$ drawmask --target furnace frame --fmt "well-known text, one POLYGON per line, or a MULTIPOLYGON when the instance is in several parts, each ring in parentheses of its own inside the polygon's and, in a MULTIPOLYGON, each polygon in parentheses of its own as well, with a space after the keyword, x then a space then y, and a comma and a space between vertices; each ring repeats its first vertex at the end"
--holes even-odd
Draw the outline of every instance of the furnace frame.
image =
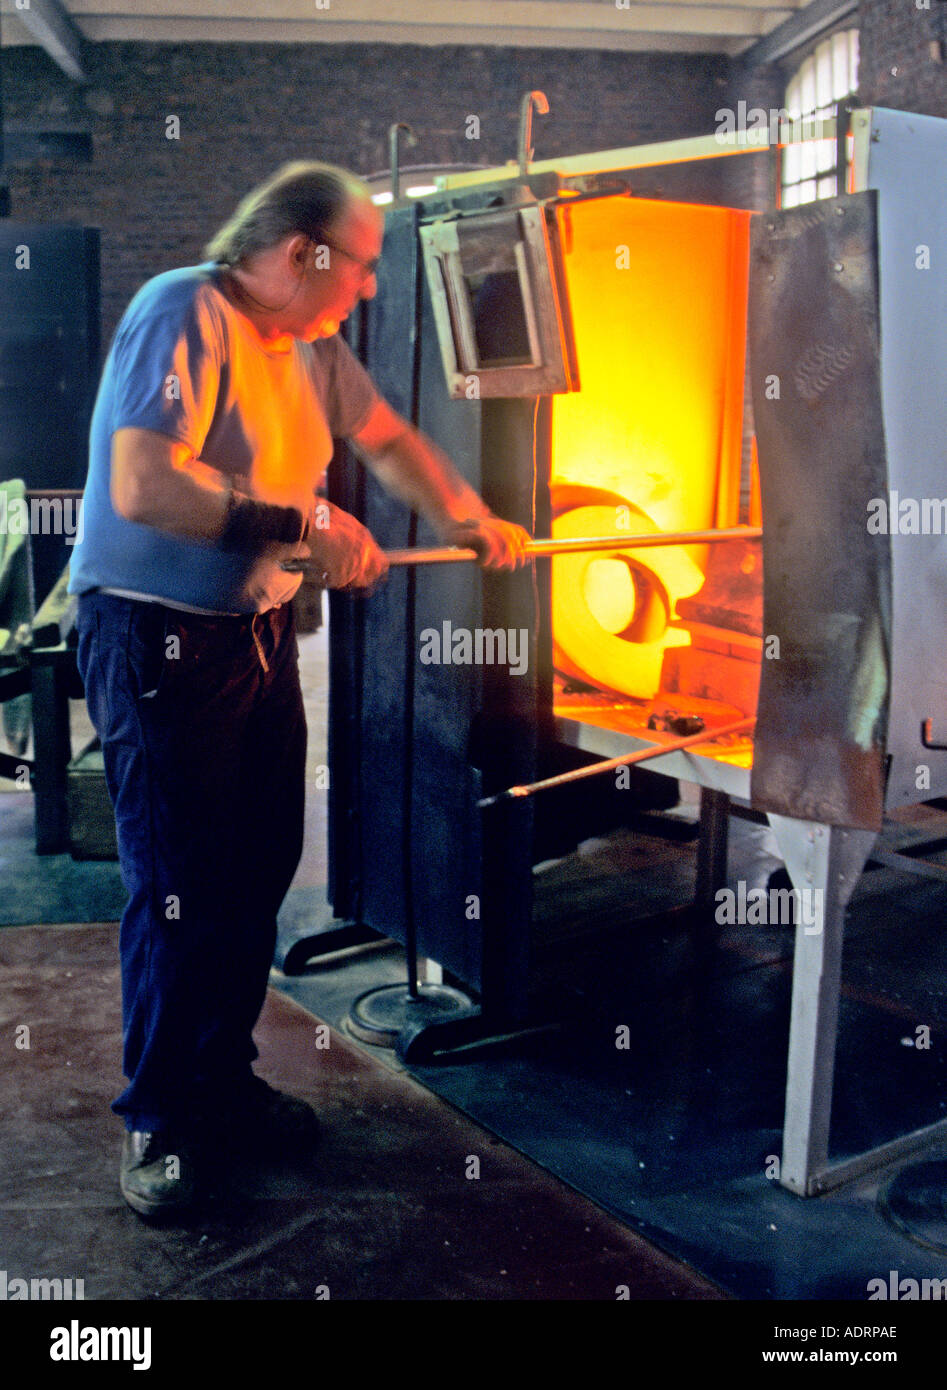
MULTIPOLYGON (((539 671, 517 685, 480 672, 475 693, 463 672, 411 671, 418 630, 435 609, 425 579, 399 574, 373 603, 370 618, 337 596, 332 603, 333 698, 330 714, 330 893, 337 913, 403 941, 407 916, 418 920, 420 950, 481 991, 485 1024, 522 1017, 528 950, 521 926, 529 914, 530 885, 516 844, 533 833, 529 807, 514 808, 504 820, 482 825, 473 808, 476 796, 534 775, 538 742, 545 734, 586 753, 612 757, 660 743, 609 726, 608 719, 549 717, 548 609, 539 604, 539 632, 533 634, 539 671), (476 938, 456 915, 464 884, 481 889, 482 928, 476 938), (416 757, 412 729, 443 733, 436 769, 416 757), (369 653, 382 630, 395 635, 385 680, 376 679, 369 653)), ((765 811, 795 887, 822 888, 819 920, 796 929, 781 1184, 799 1195, 815 1195, 947 1135, 945 1120, 839 1162, 829 1162, 828 1151, 845 907, 873 846, 877 827, 790 816, 755 799, 747 759, 725 752, 668 754, 661 771, 702 787, 704 836, 698 887, 704 900, 723 879, 728 801, 735 797, 765 811)), ((947 163, 947 122, 877 109, 853 113, 856 193, 875 193, 880 243, 880 371, 888 476, 922 489, 947 431, 947 357, 939 325, 947 318, 947 277, 933 259, 927 279, 893 255, 893 248, 917 244, 916 221, 943 234, 945 205, 928 170, 947 163), (918 375, 910 344, 920 335, 930 371, 918 375)), ((386 259, 400 270, 381 285, 386 307, 381 324, 362 323, 356 345, 376 377, 386 361, 399 360, 399 372, 378 382, 394 406, 443 444, 497 512, 547 535, 550 520, 520 479, 481 472, 490 451, 547 449, 549 422, 540 402, 493 400, 475 415, 448 397, 429 302, 422 296, 417 221, 445 206, 444 199, 397 212, 390 223, 386 259)), ((919 732, 947 688, 944 655, 911 617, 919 588, 935 611, 941 549, 936 537, 891 536, 892 652, 888 706, 885 806, 929 799, 947 789, 947 750, 925 748, 919 732), (910 770, 921 751, 932 772, 924 797, 911 796, 910 770)), ((468 577, 442 576, 440 598, 464 622, 508 627, 532 603, 524 575, 471 594, 468 577)), ((386 546, 413 545, 424 530, 350 468, 335 475, 334 500, 360 516, 386 546)), ((548 162, 577 187, 601 173, 665 162, 660 146, 548 162)), ((445 179, 443 193, 469 198, 516 178, 509 170, 445 179)), ((724 155, 728 150, 711 138, 664 147, 667 159, 724 155)))

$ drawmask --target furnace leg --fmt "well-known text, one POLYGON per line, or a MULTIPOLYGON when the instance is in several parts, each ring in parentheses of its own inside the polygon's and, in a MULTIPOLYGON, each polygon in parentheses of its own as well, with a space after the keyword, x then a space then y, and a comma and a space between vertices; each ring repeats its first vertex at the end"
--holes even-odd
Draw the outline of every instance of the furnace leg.
POLYGON ((700 835, 698 845, 695 903, 700 908, 712 910, 716 903, 716 892, 727 885, 727 859, 730 799, 727 793, 703 786, 700 790, 700 835))
POLYGON ((828 1146, 838 1014, 845 909, 875 840, 874 832, 839 828, 772 814, 768 818, 800 901, 796 928, 781 1183, 801 1195, 812 1195, 829 1185, 823 1181, 828 1165, 828 1146))

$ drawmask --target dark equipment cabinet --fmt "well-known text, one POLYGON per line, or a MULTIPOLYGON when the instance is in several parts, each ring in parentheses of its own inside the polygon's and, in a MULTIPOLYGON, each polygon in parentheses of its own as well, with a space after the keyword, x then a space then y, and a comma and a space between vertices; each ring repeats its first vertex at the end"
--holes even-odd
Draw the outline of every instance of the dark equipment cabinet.
MULTIPOLYGON (((93 228, 14 221, 0 218, 0 480, 22 479, 28 499, 73 503, 85 482, 88 458, 88 435, 99 370, 99 231, 93 228)), ((0 655, 0 703, 27 700, 29 716, 4 722, 24 744, 31 717, 36 758, 30 772, 35 792, 36 852, 60 853, 69 847, 67 768, 70 759, 69 700, 82 694, 69 632, 72 608, 65 596, 63 573, 72 553, 69 537, 52 522, 35 528, 29 539, 30 609, 34 595, 40 611, 17 612, 15 626, 33 627, 29 642, 21 647, 14 634, 0 655)), ((21 746, 14 756, 0 752, 0 760, 6 768, 24 765, 21 746)))
MULTIPOLYGON (((22 478, 28 489, 81 489, 85 483, 88 455, 88 430, 99 375, 99 230, 76 226, 30 223, 0 219, 0 479, 22 478)), ((45 536, 34 547, 34 579, 38 595, 50 592, 71 554, 62 537, 45 536)))

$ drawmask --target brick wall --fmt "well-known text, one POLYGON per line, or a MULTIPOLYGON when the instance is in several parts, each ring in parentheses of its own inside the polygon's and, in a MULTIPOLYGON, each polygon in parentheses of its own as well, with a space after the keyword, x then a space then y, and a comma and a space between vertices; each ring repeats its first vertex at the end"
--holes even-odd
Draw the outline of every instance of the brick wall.
POLYGON ((939 61, 930 54, 930 44, 939 42, 947 46, 947 0, 930 0, 930 9, 917 9, 916 0, 861 0, 859 9, 860 49, 859 100, 864 105, 877 105, 947 118, 947 55, 939 61))
MULTIPOLYGON (((396 118, 412 123, 421 143, 402 154, 404 164, 501 163, 515 155, 519 100, 525 90, 539 86, 550 97, 551 114, 533 121, 536 158, 709 133, 721 106, 781 106, 785 75, 777 66, 749 71, 721 56, 369 45, 106 44, 87 47, 88 86, 73 84, 37 48, 4 49, 4 103, 6 120, 87 129, 92 133, 94 156, 90 165, 50 159, 8 169, 13 217, 25 220, 78 222, 102 228, 102 326, 105 345, 131 293, 153 273, 199 259, 203 242, 251 185, 288 157, 326 158, 368 174, 388 166, 387 127, 396 118), (465 138, 467 116, 480 118, 480 140, 465 138), (166 139, 168 117, 180 119, 180 140, 166 139)), ((917 10, 915 0, 861 0, 861 100, 947 116, 947 65, 930 59, 930 40, 947 35, 947 0, 931 0, 931 11, 917 10)), ((770 176, 766 156, 745 157, 645 170, 632 179, 637 194, 762 207, 768 202, 770 176)))
POLYGON ((714 111, 727 100, 729 64, 723 57, 367 45, 107 44, 88 46, 89 86, 71 84, 39 49, 4 50, 5 119, 85 128, 92 132, 94 155, 91 165, 48 160, 9 169, 12 215, 22 220, 75 221, 102 228, 102 319, 105 344, 134 289, 153 273, 200 259, 202 244, 248 188, 288 157, 332 159, 367 175, 388 166, 387 128, 397 118, 413 124, 421 143, 401 156, 404 164, 451 163, 498 164, 515 156, 520 95, 538 86, 550 97, 551 114, 533 120, 536 158, 706 133, 714 128, 714 111), (466 117, 480 118, 480 140, 466 139, 466 117), (169 115, 180 119, 180 140, 165 138, 169 115))
MULTIPOLYGON (((752 209, 761 209, 770 205, 773 179, 773 164, 768 154, 749 151, 738 156, 710 159, 688 165, 670 165, 646 169, 631 175, 629 181, 636 196, 695 201, 752 209)), ((728 108, 737 113, 741 101, 746 103, 747 113, 757 107, 767 111, 782 107, 785 84, 783 74, 775 64, 750 70, 736 63, 730 65, 728 80, 721 88, 717 109, 728 108)), ((717 126, 714 111, 701 134, 711 134, 717 126)))

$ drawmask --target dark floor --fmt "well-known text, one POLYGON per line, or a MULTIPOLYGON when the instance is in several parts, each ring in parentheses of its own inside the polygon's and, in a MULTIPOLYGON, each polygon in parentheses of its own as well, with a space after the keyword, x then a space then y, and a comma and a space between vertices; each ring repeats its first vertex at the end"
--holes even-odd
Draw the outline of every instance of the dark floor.
MULTIPOLYGON (((598 921, 611 929, 558 956, 560 988, 537 1005, 534 1023, 551 1025, 528 1035, 474 1048, 411 1071, 427 1086, 605 1207, 742 1298, 865 1300, 869 1281, 897 1269, 903 1278, 947 1278, 947 1248, 928 1250, 888 1223, 876 1206, 880 1187, 914 1158, 816 1199, 799 1199, 766 1175, 781 1149, 792 952, 791 928, 727 927, 708 943, 707 922, 666 905, 686 902, 694 878, 694 845, 663 846, 618 833, 536 873, 537 923, 548 936, 598 921), (630 1049, 615 1049, 616 1027, 630 1028, 630 1049)), ((831 1157, 851 1155, 943 1117, 947 1109, 947 922, 947 885, 878 868, 865 873, 851 905, 847 930, 831 1157), (915 1047, 918 1025, 930 1028, 930 1048, 915 1047)), ((398 951, 312 964, 302 976, 282 980, 282 987, 321 1016, 341 1025, 350 1002, 363 989, 404 977, 398 951)), ((731 822, 730 877, 762 885, 777 863, 768 829, 731 822)))
POLYGON ((315 1160, 266 1166, 247 1158, 236 1135, 225 1144, 230 1175, 196 1217, 162 1229, 145 1225, 123 1204, 116 1179, 120 1126, 107 1107, 121 1086, 116 927, 110 925, 11 928, 0 933, 0 1036, 10 1040, 21 1023, 29 1026, 29 1047, 8 1051, 3 1084, 4 1119, 0 1136, 0 1266, 10 1278, 83 1279, 85 1299, 612 1300, 623 1284, 633 1299, 720 1299, 713 1285, 654 1247, 419 1085, 328 1030, 286 997, 271 990, 257 1033, 260 1072, 273 1084, 311 1099, 323 1120, 323 1140, 315 1160))
MULTIPOLYGON (((0 1270, 87 1279, 87 1297, 310 1298, 321 1282, 331 1283, 333 1298, 607 1298, 624 1284, 638 1297, 865 1300, 869 1278, 947 1278, 947 1195, 934 1194, 934 1250, 914 1241, 880 1212, 877 1198, 891 1175, 877 1174, 816 1200, 795 1198, 765 1174, 780 1151, 792 952, 791 930, 727 927, 715 935, 683 908, 693 890, 694 844, 614 834, 535 871, 539 1031, 472 1049, 407 1074, 393 1053, 332 1035, 329 1050, 315 1048, 319 1018, 339 1029, 354 998, 365 989, 405 979, 400 950, 384 944, 315 961, 300 976, 275 975, 260 1038, 266 1075, 314 1098, 326 1117, 326 1143, 314 1170, 238 1171, 235 1188, 192 1227, 153 1232, 123 1206, 115 1186, 119 1128, 106 1107, 121 1085, 115 927, 16 927, 16 923, 99 923, 117 915, 123 897, 116 867, 33 852, 31 795, 0 794, 0 924, 13 924, 0 933, 0 1040, 27 1022, 31 1049, 5 1051, 0 1094, 6 1115, 0 1140, 0 1270), (465 1178, 467 1156, 481 1158, 481 1179, 465 1178), (630 1048, 615 1048, 615 1029, 629 1028, 630 1048)), ((854 1153, 947 1114, 947 885, 876 868, 862 876, 847 918, 832 1154, 854 1153), (930 1028, 930 1048, 913 1046, 923 1027, 930 1028)), ((310 731, 306 853, 281 915, 281 953, 331 919, 324 886, 326 795, 314 771, 325 759, 325 645, 323 633, 299 642, 310 731)), ((769 831, 734 819, 731 823, 730 880, 761 886, 778 863, 769 831)), ((912 835, 947 833, 944 811, 921 807, 885 833, 890 846, 912 835)), ((74 747, 88 731, 78 702, 74 707, 74 747)), ((918 1170, 914 1159, 897 1167, 903 1178, 918 1170)))

